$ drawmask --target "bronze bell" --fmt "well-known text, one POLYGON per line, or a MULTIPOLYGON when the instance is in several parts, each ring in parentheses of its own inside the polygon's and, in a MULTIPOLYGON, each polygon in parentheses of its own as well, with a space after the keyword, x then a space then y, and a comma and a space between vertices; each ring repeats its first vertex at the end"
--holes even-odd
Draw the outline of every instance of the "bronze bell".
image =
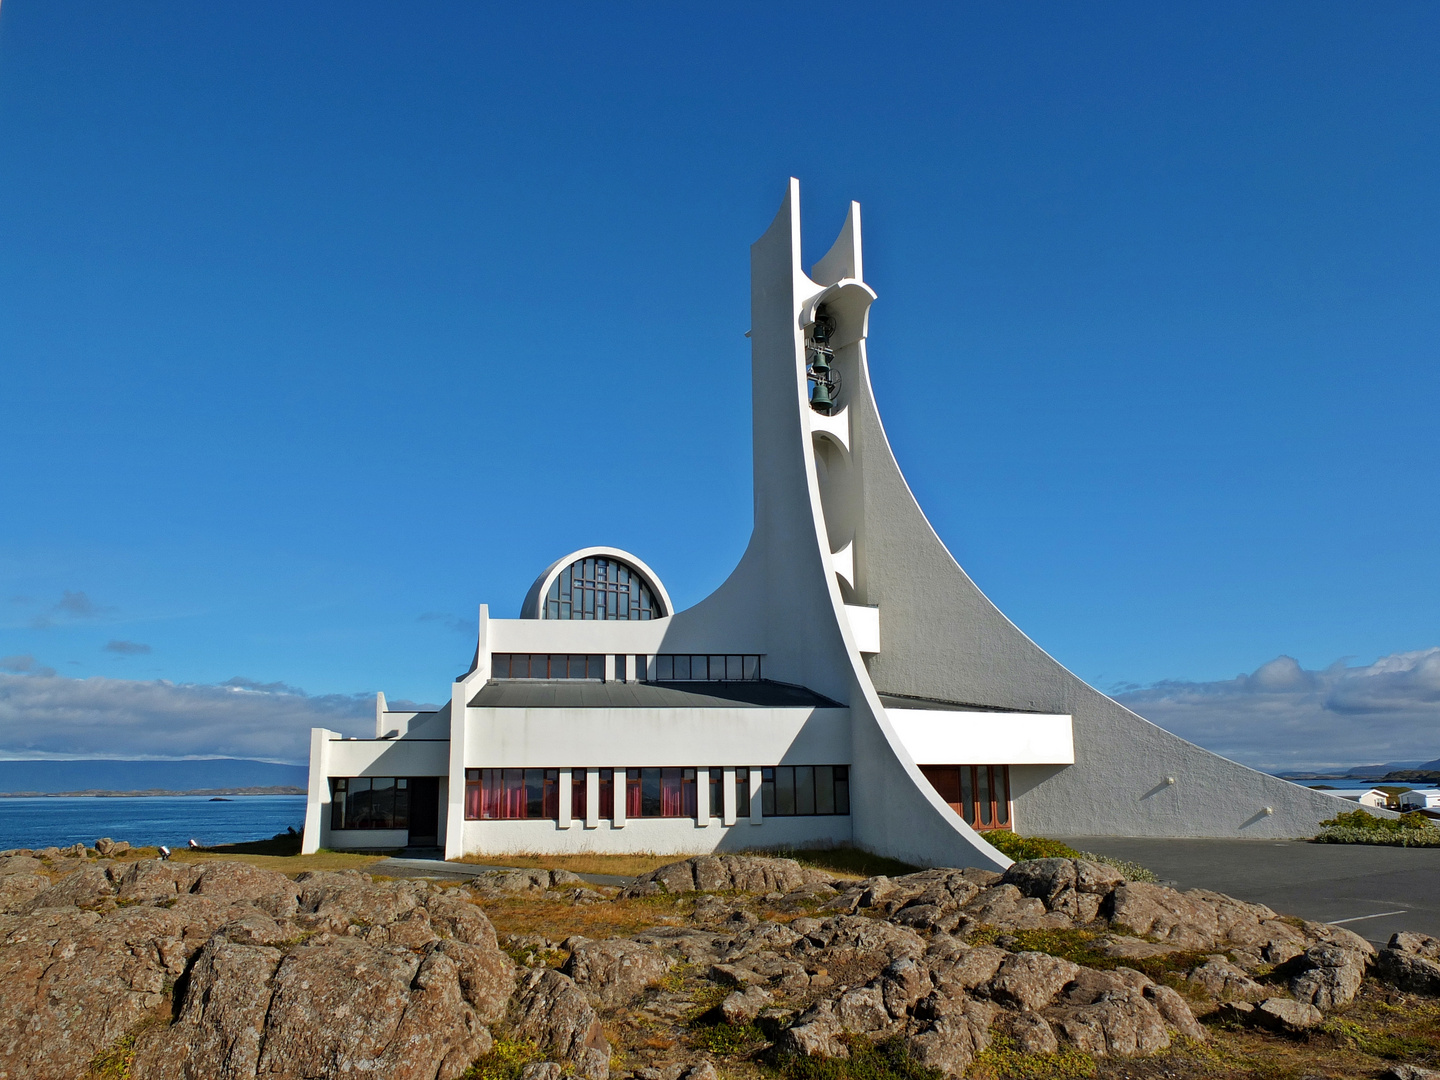
POLYGON ((827 353, 818 350, 815 354, 810 366, 811 370, 817 378, 823 380, 827 379, 830 371, 827 353))
POLYGON ((821 412, 828 415, 833 407, 833 403, 830 393, 830 388, 826 380, 816 379, 814 387, 814 391, 810 400, 812 407, 821 412))
POLYGON ((825 305, 821 304, 817 306, 814 319, 813 339, 817 345, 823 345, 828 343, 835 326, 835 320, 827 314, 825 305))

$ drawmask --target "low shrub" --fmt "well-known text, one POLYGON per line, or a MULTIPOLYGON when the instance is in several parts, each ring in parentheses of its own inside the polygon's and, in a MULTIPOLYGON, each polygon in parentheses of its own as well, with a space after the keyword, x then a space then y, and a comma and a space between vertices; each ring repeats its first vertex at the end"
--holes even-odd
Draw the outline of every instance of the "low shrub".
POLYGON ((1013 1039, 1003 1034, 997 1034, 992 1036, 988 1047, 978 1055, 966 1075, 980 1080, 1079 1080, 1096 1076, 1098 1071, 1096 1062, 1091 1056, 1069 1047, 1063 1047, 1053 1054, 1022 1053, 1017 1049, 1013 1039))
POLYGON ((1158 881, 1158 877, 1147 868, 1135 863, 1095 853, 1079 851, 1061 841, 1044 837, 1024 836, 1005 830, 997 830, 985 833, 985 838, 991 845, 1011 859, 1018 861, 1043 858, 1060 858, 1083 859, 1112 866, 1125 875, 1128 880, 1153 883, 1158 881))
POLYGON ((1037 836, 1023 836, 1007 830, 995 830, 985 834, 985 838, 991 845, 1011 859, 1018 861, 1045 858, 1079 858, 1081 853, 1061 841, 1037 836))
POLYGON ((1392 831, 1425 830, 1434 828, 1431 819, 1419 811, 1408 812, 1395 819, 1383 818, 1361 809, 1338 813, 1334 818, 1323 820, 1319 823, 1324 828, 1354 829, 1381 832, 1392 831))
POLYGON ((1440 847, 1440 829, 1433 828, 1422 830, 1380 830, 1350 827, 1330 827, 1324 829, 1312 839, 1315 843, 1355 844, 1412 847, 1440 847))
POLYGON ((1426 815, 1413 811, 1394 819, 1379 817, 1361 809, 1339 813, 1333 818, 1321 821, 1322 830, 1313 838, 1314 842, 1428 847, 1440 845, 1440 831, 1426 815))
POLYGON ((502 1036, 496 1038, 490 1051, 472 1063, 463 1075, 461 1080, 517 1080, 526 1065, 545 1058, 535 1043, 525 1040, 518 1040, 502 1036))
POLYGON ((908 1048, 902 1039, 894 1037, 875 1044, 862 1037, 848 1035, 843 1037, 850 1054, 849 1058, 826 1059, 786 1054, 777 1062, 781 1076, 786 1080, 942 1080, 943 1074, 938 1070, 923 1066, 912 1058, 908 1048))

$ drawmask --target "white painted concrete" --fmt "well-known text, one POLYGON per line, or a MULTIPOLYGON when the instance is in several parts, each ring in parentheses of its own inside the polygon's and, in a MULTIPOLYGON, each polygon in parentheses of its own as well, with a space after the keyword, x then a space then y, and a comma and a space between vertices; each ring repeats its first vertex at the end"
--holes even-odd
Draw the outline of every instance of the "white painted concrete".
POLYGON ((743 817, 735 826, 725 827, 716 822, 707 827, 690 818, 630 818, 622 824, 602 819, 595 830, 560 830, 554 821, 510 820, 465 822, 464 850, 489 854, 648 853, 681 855, 774 848, 825 847, 849 844, 853 838, 849 816, 767 818, 755 828, 743 817))
POLYGON ((470 768, 489 766, 556 768, 563 766, 606 767, 617 760, 624 767, 743 765, 755 759, 767 764, 850 764, 850 713, 843 709, 663 709, 471 708, 467 710, 465 765, 470 768))
POLYGON ((984 764, 1039 765, 1074 764, 1073 723, 1070 716, 1020 713, 890 708, 886 711, 907 752, 919 764, 984 764))

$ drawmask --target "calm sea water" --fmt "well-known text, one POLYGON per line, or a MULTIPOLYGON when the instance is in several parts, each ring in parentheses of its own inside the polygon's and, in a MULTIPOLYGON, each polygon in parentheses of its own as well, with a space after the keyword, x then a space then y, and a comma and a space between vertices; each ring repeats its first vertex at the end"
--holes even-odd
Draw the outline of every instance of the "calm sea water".
POLYGON ((192 837, 205 846, 270 838, 292 826, 298 831, 303 827, 306 798, 302 795, 232 796, 231 801, 214 802, 205 796, 0 798, 0 849, 67 846, 80 841, 91 847, 97 838, 108 837, 138 846, 166 845, 181 848, 192 837))

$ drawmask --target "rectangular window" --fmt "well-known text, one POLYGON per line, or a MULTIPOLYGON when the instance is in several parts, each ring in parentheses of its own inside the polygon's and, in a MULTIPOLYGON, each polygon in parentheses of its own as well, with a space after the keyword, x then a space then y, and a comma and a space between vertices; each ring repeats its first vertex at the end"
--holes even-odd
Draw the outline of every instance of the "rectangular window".
POLYGON ((793 816, 796 814, 794 768, 781 766, 775 768, 775 775, 774 779, 775 795, 774 800, 775 808, 772 815, 767 810, 767 816, 793 816))
POLYGON ((735 768, 736 817, 751 817, 751 807, 750 771, 747 767, 735 768))
POLYGON ((599 800, 598 817, 609 820, 614 818, 614 802, 615 786, 614 775, 615 769, 599 769, 599 800))
POLYGON ((348 778, 332 778, 330 782, 332 803, 331 818, 331 829, 343 829, 344 825, 346 805, 348 778))
POLYGON ((550 820, 558 820, 559 816, 560 794, 559 769, 548 769, 544 771, 543 790, 543 807, 541 816, 550 820))
POLYGON ((641 807, 639 817, 663 817, 662 788, 662 770, 658 768, 644 768, 640 770, 641 776, 641 807))
POLYGON ((795 766, 795 811, 797 815, 815 815, 815 795, 814 766, 795 766))
POLYGON ((525 817, 526 805, 524 779, 524 770, 520 769, 500 769, 502 786, 501 807, 501 817, 505 819, 521 819, 525 817))
POLYGON ((337 777, 330 780, 332 806, 331 813, 331 829, 407 829, 409 825, 409 778, 383 777, 337 777))
POLYGON ((835 813, 834 784, 834 766, 814 766, 814 783, 815 813, 823 815, 835 813))
MULTIPOLYGON (((761 769, 761 810, 764 817, 843 815, 850 813, 848 766, 808 766, 776 766, 761 769)), ((737 795, 741 771, 737 769, 737 795)), ((737 814, 744 815, 745 811, 737 809, 737 814)))
MULTIPOLYGON (((623 682, 627 680, 627 657, 623 654, 617 654, 614 658, 614 663, 615 677, 616 681, 623 682)), ((627 617, 622 614, 622 618, 627 617)))
POLYGON ((588 798, 588 792, 587 773, 585 768, 571 768, 571 816, 573 820, 583 821, 587 818, 588 798))
POLYGON ((538 819, 544 817, 545 801, 544 796, 545 792, 544 777, 545 770, 537 769, 525 769, 524 774, 524 792, 525 806, 524 817, 538 819))
MULTIPOLYGON (((489 820, 558 819, 559 799, 559 769, 466 769, 465 816, 467 820, 489 820)), ((408 789, 404 793, 408 805, 408 789)))
POLYGON ((684 817, 695 818, 697 813, 696 788, 697 769, 692 768, 662 768, 660 772, 661 794, 661 805, 659 817, 684 817))
POLYGON ((759 681, 761 677, 761 656, 752 654, 656 654, 655 659, 655 681, 759 681))
POLYGON ((711 767, 708 771, 708 784, 709 812, 710 816, 718 818, 723 817, 723 769, 719 767, 711 767))
POLYGON ((642 817, 641 769, 626 769, 625 811, 627 819, 642 817))
POLYGON ((604 655, 586 654, 497 654, 492 654, 492 679, 578 679, 601 680, 604 676, 604 655))

